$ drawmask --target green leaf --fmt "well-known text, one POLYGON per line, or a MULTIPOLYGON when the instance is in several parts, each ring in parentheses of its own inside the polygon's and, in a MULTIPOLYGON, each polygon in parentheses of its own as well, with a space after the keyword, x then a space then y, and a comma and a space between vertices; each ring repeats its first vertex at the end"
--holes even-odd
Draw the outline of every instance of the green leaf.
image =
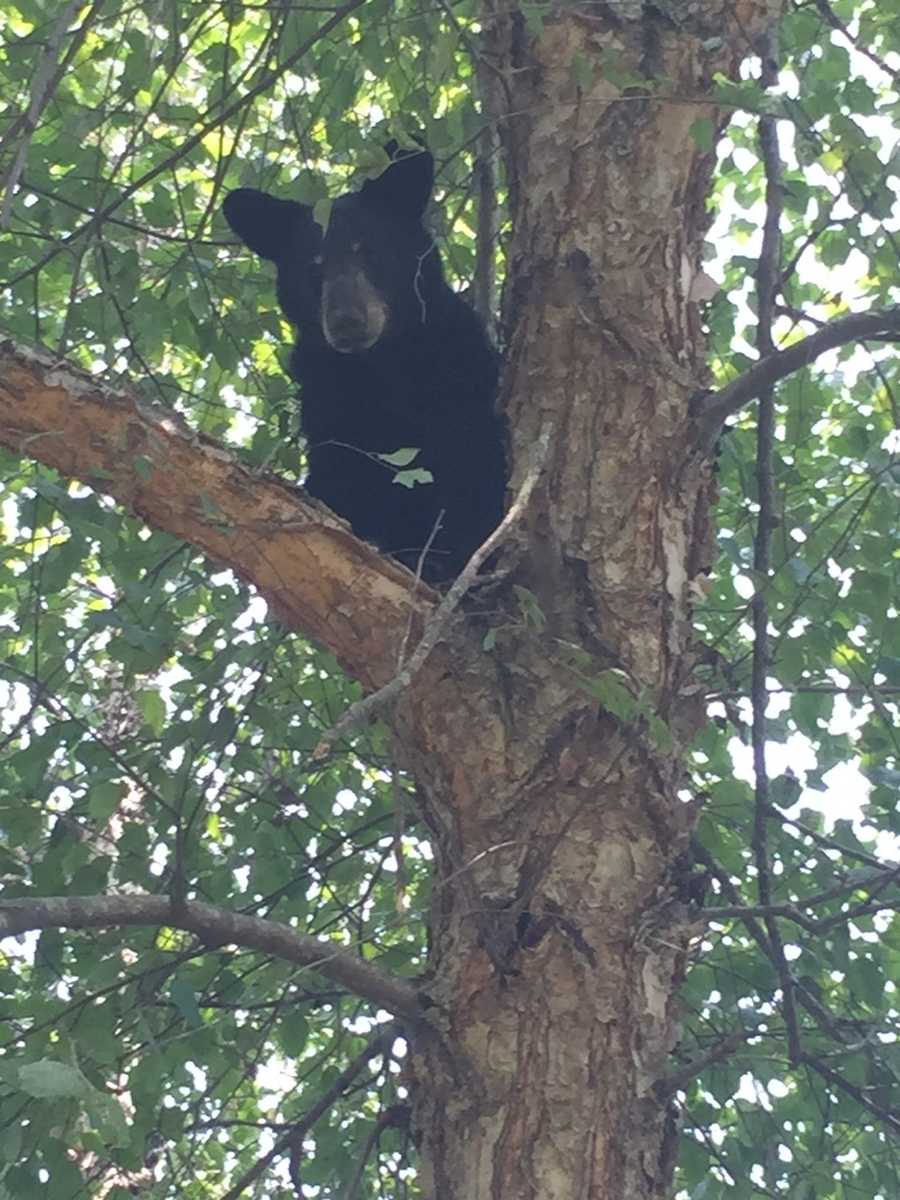
POLYGON ((598 700, 604 709, 620 719, 629 722, 635 719, 640 714, 637 700, 630 690, 629 682, 623 672, 616 669, 610 669, 590 679, 582 679, 582 685, 587 692, 598 700))
POLYGON ((91 787, 88 792, 88 811, 93 819, 98 822, 105 823, 119 807, 123 794, 123 789, 121 783, 113 781, 103 782, 101 781, 91 787))
POLYGON ((330 220, 332 201, 326 197, 322 197, 313 205, 313 218, 323 231, 327 230, 330 220))
POLYGON ((284 1053, 291 1057, 298 1057, 306 1046, 310 1031, 308 1022, 300 1013, 294 1013, 282 1019, 279 1031, 279 1038, 284 1053))
POLYGON ((420 485, 433 483, 433 475, 429 470, 422 468, 415 468, 411 470, 398 471, 394 476, 392 482, 407 488, 412 488, 420 485))
POLYGON ((573 81, 577 87, 584 91, 589 90, 593 84, 595 72, 594 64, 583 54, 577 53, 572 60, 570 69, 573 81))
POLYGON ((160 734, 165 726, 167 718, 167 711, 165 703, 159 691, 155 689, 141 689, 135 695, 135 700, 144 720, 154 733, 160 734))
POLYGON ((183 978, 176 975, 172 980, 169 991, 172 1002, 187 1024, 194 1028, 201 1028, 204 1023, 197 1002, 196 994, 192 986, 183 978))
POLYGON ((691 136, 700 149, 707 151, 711 151, 714 147, 715 126, 710 118, 698 118, 691 126, 689 131, 691 136))
POLYGON ((420 452, 419 448, 401 448, 390 454, 378 454, 377 457, 386 463, 393 466, 400 467, 406 467, 417 457, 420 452))
POLYGON ((90 1085, 78 1068, 55 1060, 44 1059, 20 1067, 18 1073, 19 1086, 28 1095, 38 1099, 82 1098, 90 1089, 90 1085))

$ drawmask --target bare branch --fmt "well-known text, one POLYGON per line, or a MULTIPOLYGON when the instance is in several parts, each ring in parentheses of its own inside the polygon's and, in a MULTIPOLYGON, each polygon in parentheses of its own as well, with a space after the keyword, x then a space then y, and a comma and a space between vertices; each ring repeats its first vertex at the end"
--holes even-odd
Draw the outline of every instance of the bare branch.
POLYGON ((654 1089, 658 1099, 663 1101, 677 1091, 681 1089, 706 1070, 709 1066, 730 1056, 743 1046, 750 1037, 758 1036, 758 1030, 741 1028, 735 1030, 715 1043, 707 1052, 687 1063, 677 1071, 659 1080, 654 1089))
POLYGON ((500 546, 516 523, 521 519, 541 472, 549 444, 550 430, 545 426, 534 445, 532 456, 516 498, 497 528, 474 553, 443 599, 427 626, 420 641, 408 662, 393 678, 376 692, 352 704, 332 727, 324 733, 314 751, 314 757, 321 758, 327 754, 339 737, 383 708, 408 686, 448 628, 452 614, 476 580, 479 569, 492 552, 500 546))
POLYGON ((900 337, 900 307, 878 311, 853 314, 830 321, 812 334, 783 350, 763 356, 754 366, 720 391, 701 400, 698 415, 701 445, 712 448, 726 418, 735 413, 783 379, 813 362, 825 352, 851 342, 865 340, 894 340, 900 337))
POLYGON ((59 14, 47 40, 43 54, 32 79, 29 103, 24 114, 12 124, 16 133, 7 133, 0 147, 15 137, 19 137, 18 145, 4 179, 0 183, 0 192, 3 196, 0 212, 0 232, 8 227, 14 194, 26 161, 31 138, 35 131, 43 111, 76 51, 80 46, 97 10, 96 4, 77 31, 62 62, 57 63, 57 57, 63 38, 70 23, 83 6, 81 0, 71 0, 59 14))
MULTIPOLYGON (((761 393, 758 415, 756 472, 759 510, 754 545, 754 594, 751 604, 754 633, 751 688, 755 810, 752 841, 759 901, 781 987, 790 1063, 798 1063, 801 1052, 793 983, 776 917, 768 910, 772 903, 771 869, 768 842, 769 781, 766 758, 767 728, 767 676, 770 658, 767 592, 769 583, 771 530, 775 527, 773 465, 775 437, 774 389, 771 385, 761 393)), ((772 330, 781 275, 781 222, 784 188, 776 118, 764 115, 759 122, 759 141, 766 178, 766 210, 761 251, 756 274, 758 307, 757 346, 763 358, 774 353, 772 330)), ((760 55, 763 66, 762 87, 777 83, 777 48, 774 25, 767 32, 760 55)))
POLYGON ((218 945, 233 944, 309 968, 363 998, 410 1020, 421 1021, 422 1012, 415 986, 394 977, 335 944, 298 933, 282 923, 228 911, 206 903, 191 900, 175 905, 169 898, 143 895, 111 895, 87 897, 36 897, 0 901, 0 937, 36 930, 62 927, 76 929, 166 925, 193 933, 203 941, 218 945))
POLYGON ((411 620, 415 630, 423 628, 434 605, 430 589, 415 586, 411 574, 353 536, 344 522, 294 488, 269 477, 255 475, 218 443, 189 429, 177 414, 142 401, 131 390, 109 387, 78 368, 44 351, 0 339, 0 444, 42 462, 109 495, 153 525, 193 544, 254 584, 285 623, 324 643, 367 689, 376 688, 395 675, 398 649, 411 620), (353 621, 352 612, 365 610, 366 621, 353 621))

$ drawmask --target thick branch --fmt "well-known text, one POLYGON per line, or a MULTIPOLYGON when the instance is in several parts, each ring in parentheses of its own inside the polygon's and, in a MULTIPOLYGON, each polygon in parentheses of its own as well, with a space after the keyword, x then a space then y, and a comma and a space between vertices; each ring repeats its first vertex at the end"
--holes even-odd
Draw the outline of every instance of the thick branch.
POLYGON ((900 307, 874 312, 853 314, 833 320, 809 336, 783 350, 763 357, 750 369, 720 391, 705 399, 698 415, 701 425, 701 439, 704 445, 711 446, 715 441, 726 418, 735 413, 781 380, 810 364, 827 351, 854 341, 869 339, 890 340, 900 337, 900 307))
POLYGON ((348 951, 295 931, 286 925, 266 919, 235 913, 195 900, 176 905, 164 896, 115 896, 27 898, 0 901, 0 938, 33 930, 64 927, 77 929, 166 925, 193 933, 204 942, 233 945, 258 951, 301 966, 314 968, 320 975, 399 1016, 418 1022, 423 1017, 414 985, 393 977, 348 951))
POLYGON ((412 575, 354 537, 344 523, 297 490, 266 476, 254 475, 219 444, 190 430, 175 413, 153 406, 127 391, 105 386, 95 378, 50 353, 0 339, 0 444, 36 459, 111 496, 151 524, 193 544, 255 585, 285 623, 322 642, 367 689, 380 686, 395 674, 399 648, 411 622, 419 633, 432 607, 429 590, 420 584, 414 591, 412 575))

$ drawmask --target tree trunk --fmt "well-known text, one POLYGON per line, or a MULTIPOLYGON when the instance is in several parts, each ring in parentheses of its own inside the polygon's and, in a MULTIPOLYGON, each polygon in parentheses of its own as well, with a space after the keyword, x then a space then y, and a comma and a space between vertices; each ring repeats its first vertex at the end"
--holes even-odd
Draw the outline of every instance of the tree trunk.
POLYGON ((697 298, 714 132, 723 120, 712 99, 714 72, 732 73, 780 4, 737 1, 552 5, 527 19, 500 3, 485 12, 486 52, 504 80, 508 113, 502 127, 514 224, 506 305, 507 394, 515 494, 544 438, 550 444, 518 534, 517 590, 498 597, 490 650, 470 618, 394 708, 398 749, 418 780, 437 855, 429 978, 424 985, 435 1033, 416 1038, 410 1063, 425 1194, 435 1200, 659 1200, 671 1189, 676 1124, 659 1083, 678 1033, 675 997, 693 928, 679 880, 694 814, 681 792, 683 747, 703 717, 691 694, 691 592, 693 579, 710 565, 711 466, 697 449, 689 402, 706 380, 697 298))

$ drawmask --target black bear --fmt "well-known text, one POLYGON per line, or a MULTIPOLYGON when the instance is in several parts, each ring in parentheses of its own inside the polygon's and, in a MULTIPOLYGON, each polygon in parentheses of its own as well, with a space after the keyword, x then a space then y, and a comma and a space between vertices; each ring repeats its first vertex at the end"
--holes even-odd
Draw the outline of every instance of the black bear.
POLYGON ((301 422, 308 462, 307 491, 349 521, 356 535, 371 541, 415 571, 431 538, 421 575, 431 583, 453 578, 502 518, 505 475, 502 428, 495 407, 499 361, 478 315, 445 283, 439 252, 421 221, 433 187, 433 158, 427 150, 401 151, 392 142, 387 149, 393 161, 381 175, 333 202, 325 234, 308 206, 245 187, 228 194, 223 208, 230 227, 253 252, 276 263, 279 306, 298 331, 289 371, 301 388, 301 422), (411 467, 426 469, 433 481, 409 487, 395 481, 396 467, 384 459, 408 447, 420 450, 411 467))

